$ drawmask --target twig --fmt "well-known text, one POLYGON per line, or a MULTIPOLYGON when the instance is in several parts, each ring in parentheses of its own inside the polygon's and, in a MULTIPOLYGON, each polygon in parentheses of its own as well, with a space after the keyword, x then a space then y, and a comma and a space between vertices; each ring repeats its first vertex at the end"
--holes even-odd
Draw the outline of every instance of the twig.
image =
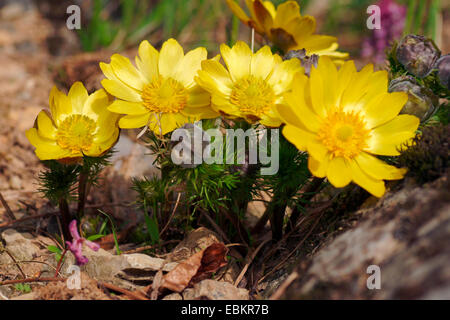
POLYGON ((10 253, 8 249, 4 248, 3 249, 6 253, 13 261, 14 263, 17 267, 21 274, 24 279, 26 279, 27 278, 25 274, 20 266, 20 265, 16 260, 14 256, 10 253))
POLYGON ((268 238, 261 243, 251 255, 250 259, 247 261, 244 267, 239 275, 235 281, 234 285, 237 287, 241 281, 244 276, 250 265, 253 261, 258 253, 265 244, 270 241, 270 238, 268 238))
POLYGON ((299 274, 295 271, 288 276, 288 277, 276 291, 269 299, 270 300, 278 300, 289 286, 290 286, 292 282, 298 278, 299 274))
POLYGON ((164 227, 160 233, 160 237, 162 236, 168 227, 170 223, 173 218, 178 207, 181 196, 181 193, 178 193, 178 194, 175 206, 173 210, 169 219, 164 227))
POLYGON ((56 277, 51 278, 47 277, 42 277, 44 278, 32 278, 13 280, 8 280, 0 282, 0 286, 7 285, 22 283, 42 282, 61 281, 65 281, 68 279, 64 278, 54 278, 56 277))
POLYGON ((123 251, 122 254, 129 254, 136 253, 152 249, 156 247, 164 246, 164 245, 172 243, 177 243, 181 241, 179 240, 168 240, 156 245, 148 245, 133 249, 127 251, 123 251))
POLYGON ((10 207, 9 206, 0 191, 0 200, 5 209, 8 216, 12 221, 16 220, 16 219, 10 207))
POLYGON ((67 252, 67 248, 65 248, 62 254, 61 253, 61 257, 60 260, 59 260, 56 268, 54 277, 57 277, 58 273, 59 274, 62 264, 63 261, 66 253, 67 252))
POLYGON ((8 227, 17 223, 19 223, 34 219, 42 218, 53 215, 57 214, 59 212, 52 212, 48 213, 36 215, 31 216, 19 219, 17 219, 13 221, 2 223, 0 224, 0 228, 8 227))
POLYGON ((215 222, 209 215, 202 210, 200 210, 201 214, 209 221, 216 231, 217 232, 222 236, 223 240, 224 240, 229 243, 231 243, 231 242, 223 231, 215 222))
POLYGON ((98 282, 98 285, 107 288, 107 289, 121 293, 135 300, 150 300, 141 294, 137 292, 132 292, 130 291, 111 284, 107 283, 98 282))
POLYGON ((266 274, 258 280, 258 283, 262 282, 263 280, 276 271, 287 262, 290 257, 295 253, 306 240, 310 235, 317 225, 323 215, 323 211, 316 220, 315 222, 309 231, 306 235, 288 255, 278 264, 273 268, 266 274))

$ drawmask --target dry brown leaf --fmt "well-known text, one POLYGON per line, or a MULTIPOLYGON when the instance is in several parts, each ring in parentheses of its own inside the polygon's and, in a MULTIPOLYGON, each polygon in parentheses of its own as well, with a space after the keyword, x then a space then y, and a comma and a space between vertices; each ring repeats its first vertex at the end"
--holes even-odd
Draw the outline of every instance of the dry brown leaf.
POLYGON ((182 292, 189 284, 194 283, 206 278, 212 273, 216 271, 227 263, 225 256, 228 250, 223 243, 216 243, 209 246, 205 249, 196 253, 189 258, 179 264, 171 271, 165 275, 161 288, 166 288, 176 292, 182 292))

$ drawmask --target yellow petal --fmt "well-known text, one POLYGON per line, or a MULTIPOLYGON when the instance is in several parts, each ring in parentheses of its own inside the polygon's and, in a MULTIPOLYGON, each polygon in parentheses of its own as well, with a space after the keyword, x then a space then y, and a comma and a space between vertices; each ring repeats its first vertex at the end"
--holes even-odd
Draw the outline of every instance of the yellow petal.
POLYGON ((141 74, 132 64, 129 59, 125 57, 118 54, 114 54, 111 58, 111 66, 116 76, 124 83, 133 88, 137 90, 142 91, 144 86, 147 81, 141 74))
POLYGON ((36 147, 35 153, 40 160, 44 160, 59 159, 66 157, 71 153, 64 150, 59 147, 56 143, 56 141, 45 139, 40 136, 36 128, 31 128, 25 132, 27 138, 34 147, 36 147))
POLYGON ((396 92, 392 93, 385 93, 373 99, 364 109, 366 116, 366 121, 371 129, 383 124, 395 118, 399 113, 408 100, 408 95, 404 92, 396 92))
POLYGON ((118 81, 114 80, 105 79, 101 81, 102 85, 108 93, 120 99, 133 102, 142 102, 141 96, 139 92, 129 87, 118 81))
POLYGON ((378 96, 382 93, 388 93, 388 74, 386 70, 381 70, 371 74, 368 83, 370 84, 367 89, 367 92, 361 99, 358 103, 364 106, 370 103, 374 98, 378 96))
POLYGON ((117 77, 112 68, 111 65, 103 62, 100 62, 99 64, 100 68, 102 71, 104 75, 107 79, 116 80, 120 81, 117 77))
POLYGON ((321 117, 326 117, 326 111, 324 100, 324 82, 321 75, 319 70, 313 67, 311 69, 309 85, 311 101, 314 112, 321 117))
POLYGON ((352 174, 352 178, 354 182, 367 191, 373 195, 377 197, 382 197, 385 192, 385 185, 383 180, 378 180, 371 177, 364 172, 355 161, 348 161, 348 164, 351 170, 352 174))
POLYGON ((119 114, 140 115, 144 114, 149 113, 149 109, 145 108, 143 104, 138 102, 132 102, 120 100, 115 100, 108 108, 109 111, 119 114))
POLYGON ((371 154, 391 156, 399 155, 399 149, 412 138, 416 135, 416 131, 419 125, 420 121, 416 116, 406 115, 400 115, 388 122, 372 130, 371 135, 368 141, 368 147, 365 149, 371 154))
POLYGON ((151 115, 149 114, 146 114, 142 115, 127 115, 119 119, 119 127, 122 128, 127 129, 140 128, 146 126, 148 123, 151 115))
POLYGON ((316 28, 316 21, 314 17, 310 16, 304 16, 302 17, 298 17, 292 20, 286 25, 286 29, 293 35, 296 42, 300 45, 304 45, 305 40, 309 38, 316 28))
POLYGON ((207 49, 200 47, 187 53, 183 58, 179 64, 177 69, 174 74, 174 79, 177 80, 184 85, 185 88, 192 88, 195 84, 194 77, 197 76, 198 71, 201 69, 201 64, 207 57, 207 49))
POLYGON ((75 82, 72 86, 69 91, 68 96, 71 102, 73 113, 77 113, 80 114, 82 113, 84 107, 84 103, 85 103, 88 97, 88 93, 84 86, 81 82, 75 82))
POLYGON ((209 106, 211 101, 211 97, 210 93, 201 87, 197 85, 190 89, 189 93, 188 104, 187 102, 188 107, 193 108, 204 107, 209 106))
POLYGON ((328 168, 329 164, 329 160, 328 157, 325 158, 321 161, 316 160, 313 156, 309 155, 308 160, 308 168, 313 175, 319 178, 325 178, 328 168))
POLYGON ((315 139, 312 139, 308 141, 307 147, 308 153, 312 156, 317 160, 322 162, 326 158, 328 158, 328 149, 320 142, 315 139))
POLYGON ((231 49, 226 44, 222 44, 220 48, 222 56, 226 64, 231 76, 232 80, 235 81, 241 78, 250 74, 250 70, 252 55, 251 51, 247 44, 239 40, 231 49))
POLYGON ((384 180, 395 180, 402 179, 407 171, 407 169, 403 168, 397 168, 393 166, 389 165, 375 157, 368 154, 362 151, 355 159, 358 164, 363 171, 370 176, 375 179, 384 180))
POLYGON ((184 56, 183 48, 180 45, 175 39, 168 39, 163 45, 160 52, 159 59, 159 73, 164 77, 172 77, 174 73, 177 69, 179 64, 184 56))
POLYGON ((232 0, 226 0, 229 7, 232 11, 243 23, 248 25, 250 19, 247 15, 239 5, 236 1, 232 0))
POLYGON ((343 93, 341 102, 341 106, 346 112, 354 111, 358 112, 362 110, 362 106, 357 103, 363 97, 370 85, 369 81, 370 77, 373 73, 373 64, 365 65, 359 72, 353 74, 350 84, 347 88, 343 93))
POLYGON ((159 57, 159 53, 147 40, 141 41, 138 51, 140 57, 136 57, 136 64, 141 72, 146 78, 148 82, 152 82, 154 78, 159 76, 158 67, 159 57))
POLYGON ((43 110, 38 114, 37 121, 37 128, 38 126, 39 135, 47 139, 49 139, 54 140, 56 136, 57 131, 51 119, 45 110, 43 110))
POLYGON ((355 69, 354 61, 346 61, 339 70, 338 72, 338 76, 339 82, 337 86, 337 92, 336 92, 338 99, 339 104, 342 97, 343 92, 347 89, 350 84, 351 79, 352 80, 353 76, 356 72, 356 67, 355 69))
POLYGON ((298 59, 292 59, 290 60, 284 61, 276 65, 272 74, 267 81, 272 87, 276 95, 280 95, 287 91, 291 90, 294 77, 298 72, 303 73, 303 69, 298 59))
POLYGON ((285 99, 288 105, 289 106, 284 107, 280 107, 276 109, 285 123, 290 123, 300 127, 304 127, 313 132, 317 132, 319 130, 320 126, 319 118, 317 116, 304 102, 302 104, 301 96, 293 92, 289 92, 285 94, 285 99))
POLYGON ((283 134, 286 139, 297 147, 297 149, 301 150, 302 151, 306 151, 308 142, 314 138, 313 134, 310 133, 305 130, 295 126, 293 125, 287 124, 283 127, 282 132, 283 134))
POLYGON ((112 102, 112 98, 108 95, 104 89, 100 89, 91 94, 85 102, 82 114, 86 115, 95 121, 100 117, 105 115, 110 112, 107 110, 108 105, 112 102))
POLYGON ((345 160, 343 157, 335 157, 329 161, 329 164, 327 170, 327 177, 329 181, 334 187, 339 188, 345 187, 347 185, 352 181, 352 173, 345 160))
POLYGON ((299 11, 300 9, 298 3, 295 1, 287 1, 283 3, 282 3, 277 7, 276 16, 274 20, 274 27, 277 28, 285 25, 291 21, 293 19, 299 16, 299 11))
POLYGON ((57 126, 64 116, 72 113, 72 104, 69 98, 65 94, 58 90, 55 85, 50 92, 49 101, 50 110, 54 121, 57 126))
POLYGON ((315 52, 328 48, 332 45, 337 42, 336 38, 331 36, 319 35, 314 34, 301 41, 298 45, 299 48, 305 48, 307 52, 308 55, 314 54, 315 52))
POLYGON ((318 64, 318 69, 317 69, 320 73, 322 79, 327 79, 323 89, 324 98, 324 102, 326 110, 329 110, 337 106, 337 99, 338 73, 335 65, 330 58, 325 56, 320 56, 318 64))
POLYGON ((271 29, 273 25, 273 19, 272 15, 266 6, 259 0, 255 0, 253 3, 253 6, 256 17, 256 19, 261 26, 262 26, 265 33, 269 35, 271 29))
POLYGON ((227 97, 231 94, 233 83, 228 72, 219 62, 212 60, 206 60, 202 62, 202 70, 198 72, 198 77, 196 77, 196 80, 199 85, 206 90, 215 95, 219 94, 223 97, 227 97))
POLYGON ((274 67, 274 57, 269 46, 265 46, 254 54, 251 60, 251 71, 250 71, 252 75, 260 78, 265 79, 270 75, 274 67))

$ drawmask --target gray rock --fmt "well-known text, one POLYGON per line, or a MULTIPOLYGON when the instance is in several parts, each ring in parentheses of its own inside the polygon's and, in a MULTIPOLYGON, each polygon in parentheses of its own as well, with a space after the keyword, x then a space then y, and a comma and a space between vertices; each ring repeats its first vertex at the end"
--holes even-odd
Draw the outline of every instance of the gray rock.
MULTIPOLYGON (((5 243, 5 248, 11 252, 17 260, 33 260, 40 252, 40 248, 32 242, 33 238, 32 234, 26 233, 20 233, 13 229, 7 229, 1 233, 1 237, 5 243)), ((0 260, 4 260, 1 257, 0 260)))
POLYGON ((450 202, 448 177, 444 176, 430 184, 418 187, 407 186, 397 192, 386 194, 373 208, 361 209, 354 214, 362 214, 362 219, 356 227, 347 231, 333 239, 313 256, 310 262, 300 263, 297 272, 301 275, 287 288, 281 299, 447 299, 450 294, 450 252, 447 247, 450 240, 450 202), (371 265, 380 266, 381 288, 369 290, 367 284, 369 276, 367 269, 371 265))
POLYGON ((183 298, 180 294, 176 293, 171 293, 173 294, 170 294, 164 297, 162 300, 183 300, 183 298))
POLYGON ((193 288, 186 289, 183 293, 184 300, 192 300, 202 298, 206 298, 210 300, 249 300, 249 294, 248 290, 242 288, 238 288, 231 284, 227 282, 222 282, 214 280, 207 279, 195 284, 193 288))

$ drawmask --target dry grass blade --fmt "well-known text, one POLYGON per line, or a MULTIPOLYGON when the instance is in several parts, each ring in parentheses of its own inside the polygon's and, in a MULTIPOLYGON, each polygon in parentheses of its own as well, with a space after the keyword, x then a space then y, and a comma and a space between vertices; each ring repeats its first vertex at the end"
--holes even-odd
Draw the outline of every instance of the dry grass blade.
POLYGON ((7 216, 8 214, 9 219, 13 221, 16 220, 16 219, 10 207, 9 206, 0 191, 0 200, 6 211, 7 216))

